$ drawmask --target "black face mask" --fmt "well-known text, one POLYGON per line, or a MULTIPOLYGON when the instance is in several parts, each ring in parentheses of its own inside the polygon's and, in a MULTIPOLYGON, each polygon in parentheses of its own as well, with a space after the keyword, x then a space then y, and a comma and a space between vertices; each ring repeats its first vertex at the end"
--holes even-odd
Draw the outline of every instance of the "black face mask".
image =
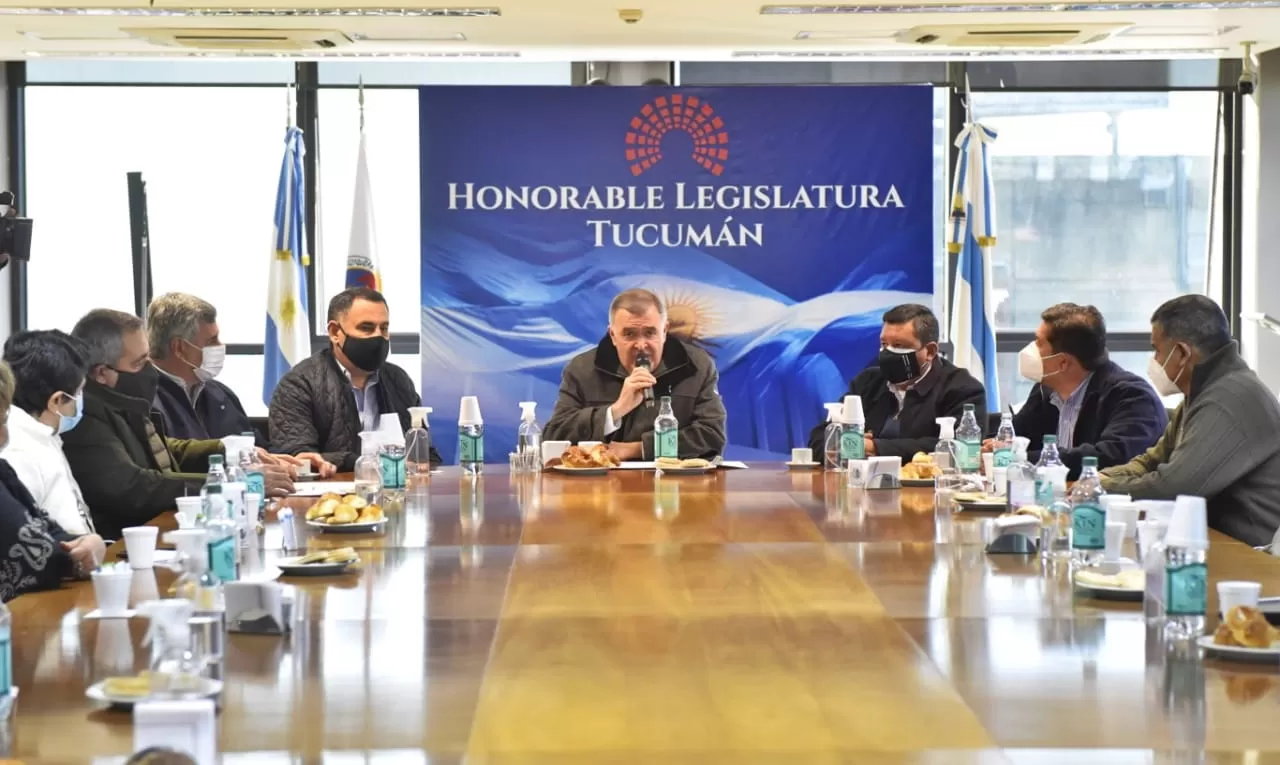
POLYGON ((154 401, 158 386, 159 374, 156 368, 148 362, 139 372, 129 372, 117 370, 118 379, 114 389, 124 395, 144 400, 150 403, 154 401))
POLYGON ((912 351, 908 353, 898 353, 886 348, 879 351, 878 366, 888 382, 892 384, 901 384, 917 379, 921 373, 921 367, 917 355, 917 351, 912 351))
POLYGON ((344 332, 345 338, 341 346, 342 351, 355 366, 364 371, 371 373, 377 371, 386 360, 389 354, 389 341, 381 335, 376 335, 369 337, 354 337, 344 332))

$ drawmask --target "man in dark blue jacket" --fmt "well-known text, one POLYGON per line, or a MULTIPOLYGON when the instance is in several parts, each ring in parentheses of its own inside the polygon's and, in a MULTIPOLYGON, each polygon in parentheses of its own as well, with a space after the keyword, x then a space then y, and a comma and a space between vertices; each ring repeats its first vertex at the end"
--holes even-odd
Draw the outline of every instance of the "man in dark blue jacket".
MULTIPOLYGON (((147 327, 152 364, 161 372, 154 407, 160 411, 167 434, 172 438, 205 440, 254 432, 240 400, 230 388, 214 379, 221 371, 225 358, 225 347, 220 340, 216 307, 198 297, 181 293, 168 293, 154 299, 148 308, 147 327)), ((265 447, 266 439, 255 433, 257 444, 265 447)))
MULTIPOLYGON (((1061 459, 1070 470, 1069 479, 1077 478, 1084 457, 1097 457, 1099 468, 1124 464, 1156 443, 1167 425, 1167 412, 1151 383, 1108 360, 1105 320, 1095 307, 1064 303, 1045 309, 1034 340, 1019 353, 1019 373, 1036 384, 1012 421, 1017 435, 1030 438, 1029 459, 1037 462, 1044 435, 1057 436, 1061 459)), ((993 442, 987 441, 983 447, 990 451, 993 442)))

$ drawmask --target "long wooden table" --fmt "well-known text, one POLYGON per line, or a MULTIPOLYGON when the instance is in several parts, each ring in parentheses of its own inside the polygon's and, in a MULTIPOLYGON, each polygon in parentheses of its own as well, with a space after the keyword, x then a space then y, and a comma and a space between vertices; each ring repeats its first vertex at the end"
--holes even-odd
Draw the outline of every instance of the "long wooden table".
MULTIPOLYGON (((652 472, 616 471, 606 477, 513 477, 491 466, 477 483, 450 469, 433 479, 428 502, 393 510, 385 536, 308 538, 308 545, 356 545, 365 570, 343 578, 285 580, 298 586, 299 620, 289 638, 232 634, 227 641, 220 738, 226 762, 508 763, 719 762, 1006 763, 1278 762, 1280 746, 1280 676, 1278 670, 1167 653, 1147 629, 1139 604, 1095 602, 1073 594, 1065 570, 1026 557, 983 555, 984 516, 959 516, 948 542, 936 545, 931 491, 849 493, 832 474, 794 473, 763 463, 745 471, 656 479, 652 472)), ((77 762, 131 750, 131 718, 84 699, 84 687, 126 665, 145 669, 144 622, 83 620, 95 601, 86 583, 14 600, 14 664, 20 692, 15 755, 25 762, 77 762)), ((1215 533, 1209 557, 1210 579, 1260 579, 1266 594, 1280 593, 1280 562, 1215 533)), ((266 563, 278 556, 279 528, 268 527, 266 563)), ((165 591, 173 575, 157 569, 156 589, 165 591)))

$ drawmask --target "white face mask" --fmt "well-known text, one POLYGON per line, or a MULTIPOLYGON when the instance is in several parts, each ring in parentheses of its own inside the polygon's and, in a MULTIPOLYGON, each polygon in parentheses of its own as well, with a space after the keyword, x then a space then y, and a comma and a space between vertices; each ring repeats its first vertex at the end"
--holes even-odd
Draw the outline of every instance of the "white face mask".
POLYGON ((1018 362, 1019 366, 1019 373, 1025 378, 1038 384, 1047 376, 1052 376, 1055 372, 1049 375, 1045 375, 1043 365, 1045 359, 1053 358, 1061 354, 1052 354, 1046 357, 1041 357, 1034 341, 1032 341, 1019 352, 1018 362))
MULTIPOLYGON (((224 345, 202 347, 202 362, 199 367, 192 365, 193 371, 197 379, 203 383, 207 383, 218 376, 222 370, 225 362, 226 349, 224 345)), ((189 343, 193 347, 198 347, 189 343)))
POLYGON ((1160 396, 1171 396, 1181 393, 1176 383, 1185 369, 1179 369, 1177 377, 1170 379, 1165 367, 1173 357, 1173 348, 1163 363, 1158 362, 1155 356, 1149 359, 1147 374, 1160 396))

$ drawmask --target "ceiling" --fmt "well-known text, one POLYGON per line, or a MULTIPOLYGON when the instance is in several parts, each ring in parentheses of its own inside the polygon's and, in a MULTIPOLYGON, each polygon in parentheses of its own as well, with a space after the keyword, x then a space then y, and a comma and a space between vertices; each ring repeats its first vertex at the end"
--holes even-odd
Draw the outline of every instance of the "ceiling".
MULTIPOLYGON (((64 0, 57 6, 31 7, 18 0, 1 0, 0 5, 0 59, 97 54, 152 56, 185 55, 295 55, 306 57, 513 56, 541 60, 716 60, 736 58, 849 57, 889 58, 1039 55, 1048 56, 1167 57, 1177 55, 1240 57, 1242 42, 1256 41, 1255 52, 1280 43, 1280 0, 1206 0, 1202 2, 991 2, 898 0, 892 5, 864 4, 837 12, 764 12, 760 0, 503 0, 492 5, 457 6, 453 15, 394 15, 444 11, 444 6, 403 5, 394 0, 242 0, 203 2, 188 0, 64 0), (948 42, 956 32, 975 25, 1000 25, 980 40, 1023 41, 1028 30, 1065 40, 1070 44, 1015 46, 948 42), (199 29, 277 30, 275 42, 240 41, 210 47, 208 42, 176 44, 199 29), (640 12, 634 24, 620 19, 620 2, 640 12), (910 41, 927 34, 939 40, 927 45, 910 41), (490 15, 466 15, 467 10, 488 10, 490 15)), ((240 37, 258 37, 261 32, 236 32, 240 37)))

